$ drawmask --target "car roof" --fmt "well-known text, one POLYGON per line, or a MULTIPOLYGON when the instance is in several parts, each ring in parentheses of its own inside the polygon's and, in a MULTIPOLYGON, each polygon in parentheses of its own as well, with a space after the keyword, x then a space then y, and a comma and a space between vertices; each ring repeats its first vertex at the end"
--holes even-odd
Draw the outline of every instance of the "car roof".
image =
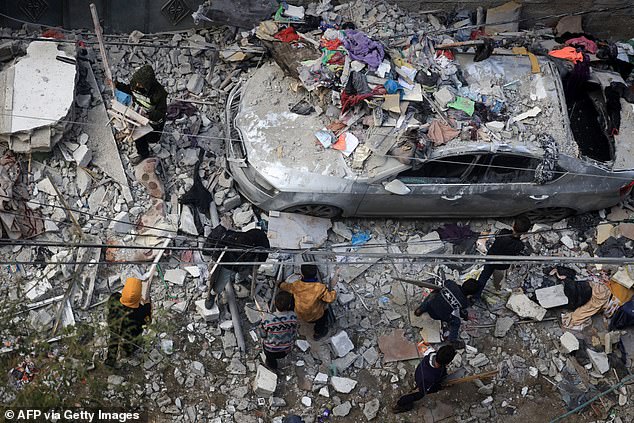
MULTIPOLYGON (((331 148, 325 149, 317 140, 314 134, 334 120, 325 114, 312 113, 306 116, 293 113, 288 110, 306 96, 296 88, 301 84, 296 80, 286 76, 276 63, 270 61, 254 71, 243 86, 239 112, 234 123, 241 133, 249 163, 279 189, 301 186, 310 189, 326 183, 341 184, 341 188, 357 179, 368 180, 382 179, 410 168, 393 157, 382 157, 372 154, 361 169, 353 169, 346 161, 342 153, 331 148)), ((532 74, 529 57, 516 55, 494 55, 482 62, 473 62, 473 55, 459 53, 456 58, 460 63, 464 78, 470 86, 476 85, 481 92, 494 92, 499 85, 511 84, 517 94, 517 99, 510 108, 515 115, 537 106, 542 110, 537 116, 522 122, 526 127, 525 132, 519 134, 508 131, 495 142, 483 141, 463 141, 458 138, 432 150, 431 159, 458 154, 504 151, 540 157, 543 151, 535 134, 545 132, 553 137, 561 154, 578 157, 579 151, 570 131, 560 79, 556 69, 548 61, 540 59, 541 73, 532 74)), ((330 104, 331 98, 325 98, 323 104, 330 104)), ((309 95, 318 96, 316 90, 309 95)))

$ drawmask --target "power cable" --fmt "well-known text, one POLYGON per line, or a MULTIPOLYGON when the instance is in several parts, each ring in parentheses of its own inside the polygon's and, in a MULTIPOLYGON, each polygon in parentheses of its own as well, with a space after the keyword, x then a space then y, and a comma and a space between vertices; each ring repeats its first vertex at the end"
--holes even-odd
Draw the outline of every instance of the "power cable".
MULTIPOLYGON (((21 118, 25 119, 40 120, 51 122, 56 122, 79 125, 80 126, 97 126, 102 127, 102 125, 85 122, 69 120, 58 120, 24 115, 0 113, 0 116, 21 118)), ((552 170, 552 174, 561 176, 566 175, 600 178, 601 179, 614 179, 632 182, 631 178, 614 175, 596 175, 567 171, 552 170)), ((471 163, 472 167, 477 167, 494 168, 504 170, 526 171, 535 173, 538 169, 487 164, 485 163, 471 163)), ((444 160, 442 157, 429 159, 412 157, 407 160, 425 163, 438 162, 449 164, 465 165, 465 163, 456 161, 444 160)), ((203 139, 229 141, 244 142, 241 138, 237 138, 212 136, 208 135, 194 135, 183 133, 188 137, 199 139, 203 139)), ((402 159, 402 157, 388 154, 378 156, 391 158, 402 159)), ((170 136, 174 132, 162 131, 153 131, 162 135, 164 134, 170 136)), ((475 155, 479 154, 483 155, 490 152, 472 152, 468 154, 475 155)))
MULTIPOLYGON (((299 265, 304 264, 325 264, 337 266, 388 264, 398 262, 408 262, 414 259, 426 262, 441 262, 441 264, 528 264, 581 264, 594 265, 598 264, 615 265, 634 264, 634 257, 573 257, 551 256, 494 256, 443 254, 435 254, 417 255, 398 253, 385 254, 375 253, 366 253, 360 254, 351 253, 347 255, 370 258, 374 257, 378 260, 345 261, 339 262, 328 261, 317 258, 311 261, 284 261, 285 264, 299 265)), ((42 262, 21 260, 0 260, 1 265, 72 265, 78 264, 93 265, 147 265, 152 263, 148 261, 71 261, 42 262)), ((256 261, 245 261, 219 262, 211 260, 204 263, 210 265, 244 266, 262 265, 266 263, 272 264, 273 261, 262 262, 256 261)), ((194 266, 200 263, 188 262, 178 262, 176 266, 194 266)), ((282 262, 283 259, 275 258, 275 262, 282 262)))

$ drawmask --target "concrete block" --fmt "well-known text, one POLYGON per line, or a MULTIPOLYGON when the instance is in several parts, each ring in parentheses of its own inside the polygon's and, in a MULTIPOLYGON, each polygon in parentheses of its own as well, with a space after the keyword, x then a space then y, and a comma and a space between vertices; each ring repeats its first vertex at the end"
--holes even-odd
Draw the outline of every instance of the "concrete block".
POLYGON ((440 253, 445 251, 445 247, 443 243, 440 239, 438 232, 434 231, 422 237, 418 235, 413 236, 408 239, 408 243, 407 252, 410 254, 420 254, 420 255, 436 253, 440 253))
POLYGON ((115 217, 113 221, 109 224, 109 229, 115 232, 125 234, 129 233, 134 227, 130 224, 129 216, 129 212, 119 212, 115 217))
POLYGON ((330 383, 336 392, 348 394, 356 387, 357 381, 347 378, 333 376, 330 383))
POLYGON ((334 336, 330 340, 331 348, 337 357, 343 357, 345 356, 354 349, 354 345, 345 331, 341 331, 334 336))
POLYGON ((504 337, 513 325, 514 321, 511 317, 499 317, 496 321, 494 333, 494 337, 504 337))
POLYGON ((194 94, 199 94, 201 93, 204 86, 204 82, 205 82, 202 76, 197 74, 193 74, 190 78, 188 82, 186 87, 188 91, 194 94))
POLYGON ((37 183, 37 187, 38 191, 43 192, 47 194, 52 196, 56 196, 57 195, 52 183, 48 177, 46 177, 37 183))
POLYGON ((253 384, 253 388, 255 395, 265 397, 272 396, 276 390, 277 382, 277 375, 263 366, 262 365, 258 365, 256 377, 253 384))
POLYGON ((214 321, 219 319, 219 309, 217 303, 210 309, 206 309, 205 304, 205 300, 203 299, 195 302, 196 309, 202 317, 203 317, 205 321, 209 322, 214 321))
POLYGON ((524 293, 515 293, 510 296, 506 306, 511 310, 520 316, 520 317, 531 318, 538 321, 541 321, 546 313, 546 309, 531 301, 524 293))
POLYGON ((573 334, 569 332, 565 332, 560 338, 560 342, 563 348, 567 353, 571 353, 579 349, 579 341, 573 334))
POLYGON ((347 401, 337 406, 332 409, 333 413, 334 416, 339 417, 346 417, 350 412, 352 407, 351 402, 347 401))
POLYGON ((86 167, 90 163, 92 159, 92 153, 90 149, 85 145, 80 145, 73 153, 73 157, 78 166, 82 167, 86 167))
POLYGON ((586 351, 596 370, 602 374, 606 373, 610 368, 610 367, 607 355, 604 353, 596 352, 586 347, 586 351))
POLYGON ((164 272, 164 279, 168 282, 174 283, 175 284, 181 286, 183 285, 187 274, 187 272, 181 269, 170 269, 164 272))
POLYGON ((556 307, 568 304, 568 299, 564 292, 564 287, 562 284, 555 285, 555 286, 534 290, 538 301, 541 306, 547 309, 556 307))

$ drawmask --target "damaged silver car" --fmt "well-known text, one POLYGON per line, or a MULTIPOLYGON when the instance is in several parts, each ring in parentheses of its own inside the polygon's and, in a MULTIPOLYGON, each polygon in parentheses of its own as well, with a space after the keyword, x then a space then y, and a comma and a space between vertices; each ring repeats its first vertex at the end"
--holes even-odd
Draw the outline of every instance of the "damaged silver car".
POLYGON ((303 213, 322 217, 347 216, 452 217, 499 217, 525 214, 534 221, 555 220, 574 214, 613 206, 629 194, 634 183, 634 157, 632 153, 634 121, 632 105, 623 101, 620 134, 606 134, 606 126, 602 119, 605 109, 602 88, 621 76, 606 72, 594 72, 587 86, 587 114, 580 119, 576 107, 568 107, 562 78, 552 62, 540 58, 541 73, 533 73, 527 56, 495 55, 484 61, 474 63, 472 55, 460 54, 456 57, 469 88, 502 95, 518 110, 526 110, 526 114, 514 114, 506 121, 483 125, 487 136, 483 139, 458 137, 443 145, 433 146, 423 155, 404 159, 394 152, 394 145, 408 134, 423 130, 427 124, 402 114, 403 119, 387 119, 379 125, 369 124, 362 141, 367 153, 359 159, 356 153, 347 158, 341 151, 323 147, 314 135, 329 123, 328 113, 295 114, 288 110, 307 96, 297 89, 297 81, 285 75, 276 63, 265 64, 231 92, 227 106, 227 158, 230 170, 242 195, 261 209, 303 213))

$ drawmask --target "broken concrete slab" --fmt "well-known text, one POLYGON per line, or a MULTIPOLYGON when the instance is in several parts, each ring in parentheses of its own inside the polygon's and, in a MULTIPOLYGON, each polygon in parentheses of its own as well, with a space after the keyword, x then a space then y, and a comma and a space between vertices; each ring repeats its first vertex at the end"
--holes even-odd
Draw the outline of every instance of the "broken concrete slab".
POLYGON ((514 323, 514 320, 510 317, 498 317, 496 320, 494 332, 494 336, 501 338, 505 336, 510 329, 514 323))
POLYGON ((560 341, 561 345, 565 352, 569 354, 579 349, 580 344, 578 339, 570 332, 565 332, 560 336, 560 341))
POLYGON ((416 318, 416 325, 413 319, 412 322, 412 326, 421 328, 420 333, 421 336, 424 341, 430 343, 438 343, 442 341, 441 334, 442 326, 442 322, 434 319, 430 317, 427 313, 423 313, 420 317, 415 316, 413 310, 409 313, 416 318))
POLYGON ((115 232, 122 234, 129 234, 134 227, 131 225, 128 212, 122 211, 116 215, 113 221, 109 224, 109 229, 115 232))
POLYGON ((294 213, 272 212, 269 215, 269 227, 267 235, 272 248, 300 249, 310 247, 320 247, 327 239, 328 235, 328 231, 332 226, 330 219, 308 216, 294 213))
POLYGON ((116 141, 109 123, 110 120, 107 114, 105 106, 99 94, 100 91, 90 66, 86 64, 81 67, 86 70, 86 80, 90 85, 92 91, 99 100, 99 104, 91 108, 86 111, 87 115, 86 119, 92 125, 87 125, 83 128, 87 136, 86 144, 92 152, 92 163, 101 169, 117 183, 126 202, 131 203, 133 200, 125 171, 122 164, 116 141))
POLYGON ((0 74, 3 87, 4 111, 11 111, 11 119, 3 119, 0 134, 9 135, 10 147, 14 147, 11 134, 24 136, 22 141, 16 146, 20 152, 41 151, 50 151, 55 142, 51 137, 50 129, 35 149, 31 149, 30 140, 33 131, 43 127, 53 128, 61 135, 66 125, 65 119, 72 111, 75 95, 75 82, 77 71, 75 60, 75 51, 72 45, 53 42, 36 41, 30 43, 27 48, 27 54, 0 74))
POLYGON ((333 413, 334 416, 339 417, 346 417, 350 412, 352 408, 350 401, 347 401, 337 406, 332 409, 333 413))
POLYGON ((631 289, 634 285, 634 278, 632 278, 630 271, 630 265, 625 267, 621 268, 612 276, 612 280, 618 283, 626 288, 631 289))
POLYGON ((217 303, 210 309, 205 308, 205 300, 203 299, 201 300, 195 301, 195 305, 197 310, 204 320, 208 322, 214 321, 219 319, 220 314, 219 309, 217 303))
POLYGON ((350 339, 345 331, 341 331, 330 338, 330 344, 333 351, 337 357, 343 357, 345 356, 354 349, 354 345, 350 339))
POLYGON ((90 162, 91 162, 92 158, 92 153, 90 149, 85 145, 80 145, 73 153, 74 162, 75 161, 79 167, 87 167, 90 162))
POLYGON ((595 351, 589 348, 586 348, 586 352, 587 352, 590 359, 593 364, 595 369, 602 374, 606 373, 610 368, 608 357, 605 353, 595 351))
POLYGON ((546 313, 546 309, 533 302, 523 293, 513 293, 510 297, 506 305, 506 307, 513 311, 521 317, 530 318, 541 321, 546 313))
POLYGON ((518 31, 519 27, 518 21, 521 13, 522 5, 513 1, 500 5, 500 6, 487 9, 486 20, 486 33, 491 34, 503 32, 513 32, 518 31), (498 24, 502 22, 508 22, 510 23, 498 24))
POLYGON ((173 283, 177 285, 182 286, 186 278, 187 272, 181 269, 169 269, 165 271, 164 276, 165 281, 173 283))
POLYGON ((422 255, 444 252, 445 248, 444 244, 441 240, 438 232, 434 231, 422 237, 418 235, 413 236, 408 239, 407 253, 411 254, 422 255))
POLYGON ((535 290, 535 293, 538 301, 541 306, 547 309, 562 306, 568 304, 568 299, 564 292, 564 287, 562 284, 558 284, 551 287, 548 287, 535 290))
POLYGON ((262 365, 259 364, 257 368, 257 373, 255 379, 253 383, 253 387, 254 393, 258 396, 268 397, 274 395, 277 385, 277 375, 262 365))
POLYGON ((614 226, 610 224, 601 224, 596 227, 597 231, 596 240, 597 244, 601 245, 602 244, 609 238, 614 235, 614 226))
POLYGON ((407 340, 404 336, 405 331, 402 329, 397 329, 390 335, 383 335, 378 338, 378 342, 379 348, 384 355, 383 360, 384 363, 409 360, 414 359, 419 357, 418 349, 416 344, 407 340))
POLYGON ((342 377, 332 376, 330 382, 331 386, 335 389, 336 392, 341 393, 347 394, 351 392, 357 385, 357 381, 349 378, 342 377))
POLYGON ((198 236, 199 234, 195 224, 194 217, 192 211, 190 207, 186 205, 182 205, 181 216, 180 214, 179 230, 187 234, 198 236))

